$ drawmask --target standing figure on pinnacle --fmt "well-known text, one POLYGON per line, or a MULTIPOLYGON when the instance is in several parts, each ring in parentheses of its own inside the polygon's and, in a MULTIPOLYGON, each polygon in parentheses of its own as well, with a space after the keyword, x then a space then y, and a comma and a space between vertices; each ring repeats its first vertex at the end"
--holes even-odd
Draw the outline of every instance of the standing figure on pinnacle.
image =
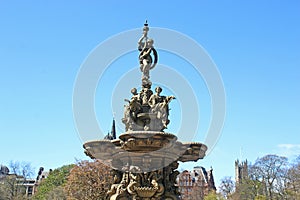
POLYGON ((145 24, 144 23, 143 33, 142 37, 139 39, 138 44, 138 49, 140 52, 139 56, 140 70, 143 72, 142 77, 142 85, 145 86, 150 85, 152 84, 150 80, 150 70, 154 68, 157 63, 158 59, 158 55, 156 50, 153 46, 154 42, 153 39, 148 38, 148 34, 149 28, 147 22, 147 20, 145 24), (151 54, 153 54, 154 58, 153 60, 153 58, 151 54))

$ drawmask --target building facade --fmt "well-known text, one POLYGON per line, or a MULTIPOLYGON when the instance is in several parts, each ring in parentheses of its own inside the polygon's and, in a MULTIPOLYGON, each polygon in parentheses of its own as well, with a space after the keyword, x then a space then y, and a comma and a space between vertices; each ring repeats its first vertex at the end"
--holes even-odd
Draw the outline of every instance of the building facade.
POLYGON ((181 173, 179 174, 177 178, 178 188, 181 195, 180 199, 187 200, 200 200, 202 199, 211 192, 216 192, 216 189, 213 175, 213 171, 212 167, 211 169, 207 171, 204 167, 199 166, 194 168, 192 171, 185 170, 181 173))
POLYGON ((1 165, 0 168, 0 184, 4 185, 6 183, 15 185, 10 187, 13 188, 14 192, 24 195, 27 197, 31 197, 37 190, 38 185, 40 184, 42 180, 46 178, 49 174, 49 172, 45 172, 43 167, 41 167, 38 173, 38 175, 36 179, 26 178, 22 176, 13 173, 9 173, 9 171, 8 167, 1 165))

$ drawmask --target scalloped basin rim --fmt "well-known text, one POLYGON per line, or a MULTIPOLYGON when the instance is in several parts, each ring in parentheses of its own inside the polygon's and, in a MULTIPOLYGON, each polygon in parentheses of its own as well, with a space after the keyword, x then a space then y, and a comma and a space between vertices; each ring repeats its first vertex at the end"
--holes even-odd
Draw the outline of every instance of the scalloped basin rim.
POLYGON ((86 148, 86 146, 97 145, 103 144, 107 144, 115 146, 117 146, 113 143, 111 143, 115 140, 111 140, 104 139, 100 140, 95 140, 86 142, 83 144, 83 148, 86 148))
POLYGON ((123 133, 118 137, 122 140, 127 139, 132 137, 139 138, 148 138, 157 136, 158 137, 164 137, 169 138, 175 140, 177 140, 177 136, 173 134, 169 133, 162 132, 156 131, 129 131, 124 133, 123 133))
POLYGON ((200 146, 201 148, 204 147, 207 151, 207 146, 204 144, 200 142, 183 142, 185 143, 181 143, 185 146, 192 146, 190 147, 195 146, 200 146))

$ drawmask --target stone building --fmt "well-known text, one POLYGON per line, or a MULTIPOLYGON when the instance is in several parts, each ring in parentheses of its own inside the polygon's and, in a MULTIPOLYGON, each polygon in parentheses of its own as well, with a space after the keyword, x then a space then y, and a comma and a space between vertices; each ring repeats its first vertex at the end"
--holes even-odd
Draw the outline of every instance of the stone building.
POLYGON ((6 178, 12 178, 16 180, 15 183, 18 186, 15 188, 22 188, 22 194, 24 191, 25 196, 27 197, 31 197, 37 190, 37 188, 41 181, 46 178, 49 174, 49 172, 45 172, 43 167, 40 168, 36 179, 31 179, 25 178, 22 176, 15 174, 13 174, 9 173, 9 171, 8 167, 1 165, 0 168, 0 184, 4 184, 6 180, 6 178))
POLYGON ((21 190, 24 191, 26 196, 29 197, 33 195, 35 190, 35 179, 26 179, 22 176, 14 174, 9 173, 9 168, 3 165, 1 165, 0 168, 0 184, 5 184, 8 178, 9 179, 13 179, 17 180, 15 182, 16 186, 15 188, 21 189, 20 186, 24 189, 21 190))
POLYGON ((243 183, 243 179, 244 181, 248 176, 248 164, 247 160, 245 161, 239 162, 239 160, 236 160, 235 163, 235 178, 236 186, 237 186, 242 183, 243 183))
POLYGON ((181 173, 178 175, 177 180, 179 191, 181 194, 181 199, 186 200, 200 200, 202 199, 211 192, 215 192, 216 190, 215 184, 214 182, 213 171, 212 167, 211 169, 207 171, 204 167, 198 166, 191 171, 185 170, 181 173))
POLYGON ((34 179, 24 179, 22 182, 22 184, 25 188, 25 195, 28 197, 30 197, 35 193, 37 185, 36 184, 36 180, 34 179))

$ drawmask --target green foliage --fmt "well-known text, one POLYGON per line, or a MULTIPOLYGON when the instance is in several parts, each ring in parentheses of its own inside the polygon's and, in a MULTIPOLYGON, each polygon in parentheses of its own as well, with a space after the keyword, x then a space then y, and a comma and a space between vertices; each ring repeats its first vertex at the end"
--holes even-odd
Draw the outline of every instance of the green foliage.
POLYGON ((70 171, 74 166, 73 164, 69 165, 66 165, 52 171, 47 178, 43 180, 41 184, 38 186, 38 190, 36 194, 34 195, 32 199, 35 200, 40 200, 57 199, 61 200, 66 199, 62 188, 65 183, 66 183, 68 175, 69 175, 70 171), (52 196, 56 194, 55 198, 52 196))
POLYGON ((59 186, 50 191, 47 195, 46 200, 65 200, 67 199, 64 191, 63 186, 59 186))
POLYGON ((262 195, 259 195, 255 197, 255 200, 267 200, 266 196, 262 195))
POLYGON ((203 198, 205 199, 203 200, 225 200, 221 195, 216 193, 217 192, 211 192, 203 198))

